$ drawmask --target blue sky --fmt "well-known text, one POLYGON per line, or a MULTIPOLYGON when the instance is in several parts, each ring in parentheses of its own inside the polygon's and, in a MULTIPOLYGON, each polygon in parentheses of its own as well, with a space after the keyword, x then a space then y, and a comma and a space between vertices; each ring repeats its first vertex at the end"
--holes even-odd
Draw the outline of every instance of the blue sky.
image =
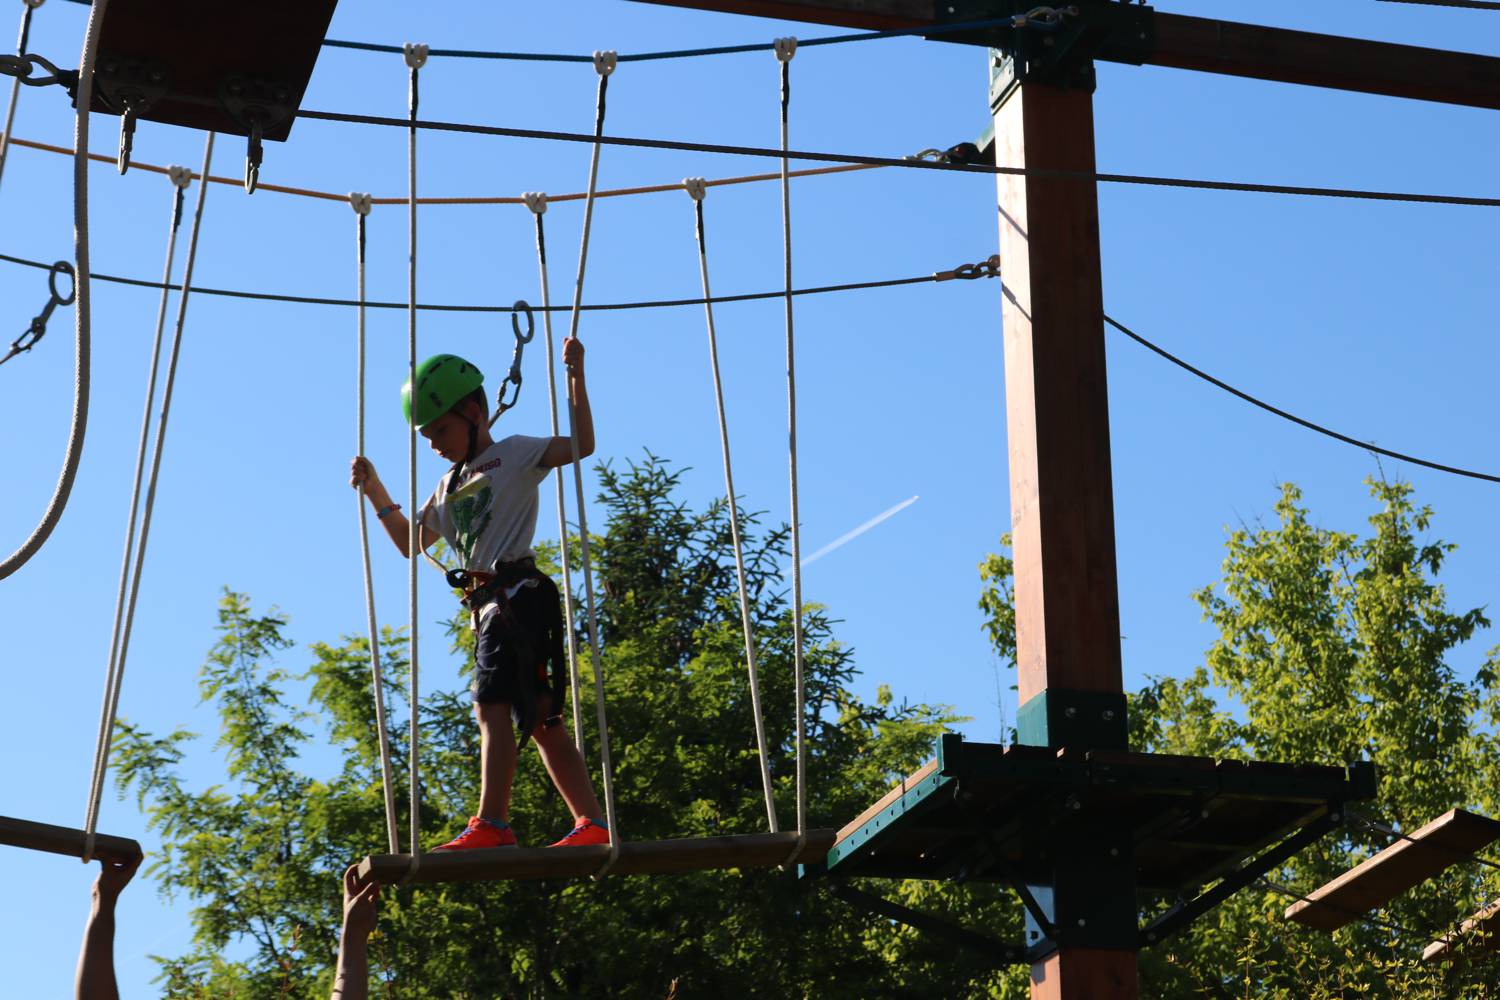
MULTIPOLYGON (((1469 468, 1500 470, 1495 434, 1496 210, 1321 200, 1104 185, 1100 192, 1106 309, 1137 331, 1240 387, 1360 438, 1469 468)), ((1009 525, 998 282, 988 280, 798 299, 803 539, 809 553, 915 495, 919 500, 807 568, 806 596, 829 606, 863 670, 862 690, 887 682, 899 697, 957 705, 973 739, 995 739, 1013 713, 979 629, 976 565, 1009 525)), ((181 725, 205 733, 183 770, 203 786, 221 775, 195 681, 224 585, 284 610, 299 645, 283 662, 300 670, 308 643, 358 631, 364 620, 353 500, 345 483, 354 437, 354 317, 348 309, 192 298, 121 714, 155 732, 181 725)), ((1226 527, 1268 515, 1281 481, 1299 482, 1321 524, 1356 531, 1373 509, 1361 480, 1377 470, 1372 458, 1249 408, 1112 333, 1107 336, 1126 684, 1192 669, 1211 638, 1188 595, 1216 577, 1226 527)), ((96 283, 94 397, 83 467, 63 523, 34 562, 0 585, 0 664, 10 688, 0 705, 0 813, 81 826, 155 310, 154 292, 96 283)), ((1099 167, 1105 171, 1494 195, 1500 149, 1497 113, 1155 69, 1101 65, 1096 110, 1099 167)), ((795 282, 808 285, 923 274, 984 258, 998 248, 991 177, 882 169, 794 183, 795 282)), ((915 39, 804 49, 793 63, 792 145, 895 156, 976 137, 987 125, 983 50, 915 39)), ((701 309, 585 314, 582 321, 602 456, 621 463, 650 450, 685 466, 687 498, 704 503, 722 488, 701 309)), ((834 33, 832 29, 593 0, 560 19, 550 6, 343 4, 331 37, 539 51, 646 50, 834 33)), ((353 215, 347 205, 214 185, 208 195, 196 283, 334 297, 353 295, 353 215)), ((763 53, 621 66, 610 85, 609 132, 765 146, 777 143, 776 61, 763 53)), ((787 517, 781 305, 772 300, 717 309, 738 486, 752 508, 787 517)), ((50 495, 66 440, 72 370, 70 310, 35 351, 0 368, 6 484, 0 506, 6 552, 23 540, 50 495)), ((592 127, 595 75, 587 65, 432 60, 422 75, 423 117, 577 131, 592 127)), ((422 209, 420 299, 484 304, 538 297, 529 212, 518 206, 422 209)), ((595 302, 698 295, 690 201, 677 192, 599 202, 585 298, 595 302)), ((93 872, 68 859, 15 854, 0 924, 0 959, 21 996, 67 996, 93 872)), ((1179 0, 1160 9, 1471 51, 1500 51, 1500 14, 1363 1, 1179 0)), ((422 195, 580 191, 587 177, 587 146, 425 133, 420 141, 422 195)), ((266 149, 263 181, 342 192, 405 193, 405 133, 307 121, 266 149)), ((97 166, 91 176, 95 270, 154 280, 160 272, 170 185, 161 176, 97 166)), ((713 285, 718 294, 776 289, 781 279, 778 186, 761 184, 711 190, 707 204, 713 285)), ((48 261, 71 256, 70 168, 67 158, 15 147, 0 186, 1 252, 48 261)), ((1462 545, 1444 572, 1452 603, 1465 608, 1494 602, 1494 487, 1386 462, 1437 509, 1436 534, 1462 545)), ((405 369, 405 315, 370 314, 369 452, 396 493, 404 495, 405 440, 396 393, 405 369)), ((404 115, 406 74, 398 56, 325 50, 303 104, 307 108, 404 115)), ((150 953, 179 954, 189 943, 188 902, 161 900, 143 880, 124 895, 116 954, 124 996, 149 995, 150 953)), ((607 188, 771 170, 772 161, 606 147, 599 182, 607 188)), ((421 353, 464 352, 495 373, 509 360, 509 324, 500 316, 427 313, 420 320, 421 353)), ((377 206, 370 222, 370 296, 405 296, 405 211, 377 206)), ((37 12, 31 49, 73 66, 87 9, 55 1, 37 12)), ((435 623, 448 609, 441 579, 422 575, 425 683, 456 686, 458 670, 435 623)), ((15 134, 67 146, 73 118, 60 91, 24 92, 15 134)), ((134 145, 139 162, 199 164, 203 135, 143 122, 134 145)), ((16 336, 46 297, 42 273, 0 264, 0 301, 16 336)), ((548 212, 555 300, 567 299, 582 212, 575 203, 548 212)), ((524 397, 502 426, 544 434, 547 422, 541 350, 531 348, 524 397)), ((405 567, 391 550, 376 548, 377 604, 387 622, 404 616, 405 567)), ((101 829, 154 843, 133 803, 106 794, 101 829)), ((239 175, 243 141, 222 137, 213 173, 239 175)), ((116 120, 95 115, 93 148, 114 149, 116 120)), ((424 452, 419 470, 424 494, 443 468, 424 452)), ((544 490, 539 537, 554 535, 550 490, 544 490)), ((1492 636, 1454 657, 1471 672, 1492 636)))

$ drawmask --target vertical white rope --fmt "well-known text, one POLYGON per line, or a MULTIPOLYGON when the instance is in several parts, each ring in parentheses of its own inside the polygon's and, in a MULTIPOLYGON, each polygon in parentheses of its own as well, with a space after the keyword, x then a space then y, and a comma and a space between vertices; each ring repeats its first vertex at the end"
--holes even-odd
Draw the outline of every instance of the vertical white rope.
MULTIPOLYGON (((378 628, 375 607, 364 486, 356 492, 373 690, 383 786, 383 793, 389 852, 396 855, 400 850, 382 671, 378 628)), ((365 455, 366 289, 366 224, 372 203, 370 194, 350 193, 349 200, 356 217, 357 308, 356 419, 356 455, 365 455)))
POLYGON ((186 258, 175 324, 154 440, 151 464, 140 520, 140 532, 131 573, 130 589, 113 674, 106 693, 107 708, 101 726, 96 752, 98 761, 91 789, 85 825, 85 841, 83 857, 86 863, 91 858, 103 784, 107 771, 112 732, 117 712, 143 566, 146 555, 158 480, 186 317, 211 164, 215 134, 209 131, 206 140, 186 258))
MULTIPOLYGON (((599 641, 591 567, 591 553, 577 431, 577 407, 570 378, 566 381, 570 418, 570 435, 586 604, 586 617, 593 668, 606 817, 610 840, 610 854, 596 875, 606 874, 618 858, 620 839, 614 804, 611 753, 605 701, 604 668, 599 641)), ((595 140, 592 150, 578 265, 570 319, 570 339, 576 339, 578 328, 601 146, 597 139, 603 134, 608 80, 616 65, 617 57, 614 51, 594 52, 593 63, 599 78, 596 102, 595 140)))
MULTIPOLYGON (((563 576, 563 606, 569 667, 575 744, 580 756, 584 756, 584 740, 581 716, 580 672, 573 609, 570 560, 565 506, 564 471, 560 465, 554 471, 561 568, 563 576)), ((552 332, 549 283, 543 216, 547 207, 547 195, 540 192, 526 192, 522 197, 534 216, 547 358, 548 386, 552 437, 558 437, 560 428, 557 397, 554 340, 552 332)))
POLYGON ((91 299, 88 210, 88 127, 99 32, 109 0, 94 0, 85 32, 79 66, 75 121, 74 165, 75 325, 75 354, 74 399, 63 468, 41 520, 21 546, 0 562, 0 579, 6 578, 27 563, 42 546, 55 528, 67 504, 81 458, 87 425, 90 391, 91 337, 91 299))
MULTIPOLYGON (((0 135, 0 177, 2 179, 12 135, 14 119, 18 104, 19 94, 22 85, 19 77, 14 77, 4 124, 4 131, 0 135)), ((24 8, 20 24, 17 47, 17 55, 25 56, 27 50, 29 30, 34 10, 40 6, 45 0, 23 0, 24 8)))
POLYGON ((109 715, 119 671, 121 630, 125 617, 141 496, 159 368, 161 348, 170 297, 170 284, 175 257, 175 248, 181 221, 185 190, 193 178, 190 168, 168 167, 168 178, 172 185, 169 219, 169 228, 158 314, 153 338, 131 495, 110 643, 110 650, 90 786, 91 790, 100 785, 107 741, 112 726, 109 715))
POLYGON ((797 447, 797 433, 792 283, 791 228, 788 146, 788 112, 790 95, 789 64, 796 51, 796 38, 775 39, 774 51, 780 67, 780 107, 781 175, 787 364, 791 535, 791 569, 793 589, 793 622, 794 644, 796 782, 797 845, 788 861, 794 859, 803 846, 806 826, 804 684, 804 652, 797 447))
POLYGON ((735 560, 745 652, 748 670, 754 728, 770 832, 780 832, 769 768, 767 743, 760 699, 760 692, 736 495, 732 473, 731 457, 707 261, 703 203, 707 190, 704 178, 688 178, 682 182, 695 208, 695 228, 704 300, 711 371, 717 411, 732 540, 735 560))
MULTIPOLYGON (((415 410, 409 422, 408 474, 409 478, 408 505, 409 671, 410 720, 409 725, 409 832, 411 863, 405 879, 415 876, 420 863, 419 707, 417 558, 421 549, 418 511, 415 410)), ((404 47, 404 60, 409 69, 408 204, 409 265, 408 274, 408 327, 409 383, 415 394, 417 357, 416 270, 417 266, 417 140, 418 82, 419 72, 427 57, 428 45, 407 42, 404 47)))

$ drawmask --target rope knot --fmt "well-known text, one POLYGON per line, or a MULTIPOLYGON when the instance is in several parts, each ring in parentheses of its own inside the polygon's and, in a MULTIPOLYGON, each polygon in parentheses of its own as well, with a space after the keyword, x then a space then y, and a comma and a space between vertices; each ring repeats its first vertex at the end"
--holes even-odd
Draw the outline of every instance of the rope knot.
POLYGON ((547 196, 545 192, 525 192, 522 196, 524 202, 530 211, 539 216, 546 212, 548 204, 547 196))
POLYGON ((425 43, 408 43, 403 44, 403 55, 405 63, 408 67, 415 70, 422 68, 428 58, 429 50, 429 45, 425 43))
POLYGON ((178 189, 185 189, 190 186, 193 175, 192 168, 170 164, 167 168, 167 175, 170 182, 178 189))
POLYGON ((683 186, 690 198, 695 202, 702 202, 706 195, 706 182, 705 178, 699 177, 690 177, 683 180, 683 186))
POLYGON ((40 7, 46 0, 23 0, 26 6, 34 10, 40 7))
POLYGON ((366 216, 370 213, 372 206, 372 196, 368 193, 349 192, 348 199, 351 207, 356 214, 360 216, 366 216))
POLYGON ((593 63, 597 73, 601 76, 607 77, 615 70, 618 60, 618 53, 613 50, 596 50, 593 54, 593 63))
POLYGON ((787 63, 794 57, 797 47, 797 38, 788 36, 774 39, 773 46, 777 60, 781 63, 787 63))

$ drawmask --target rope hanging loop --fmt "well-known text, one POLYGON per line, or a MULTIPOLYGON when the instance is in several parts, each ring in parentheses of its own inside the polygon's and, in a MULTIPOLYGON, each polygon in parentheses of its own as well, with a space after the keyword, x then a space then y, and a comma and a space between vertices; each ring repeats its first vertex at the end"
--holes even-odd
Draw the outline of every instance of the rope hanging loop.
POLYGON ((193 170, 187 166, 169 165, 166 169, 169 182, 181 191, 189 187, 193 178, 193 170))
POLYGON ((46 0, 23 0, 25 6, 33 10, 41 7, 46 0))
POLYGON ((48 274, 49 299, 38 315, 31 320, 26 331, 12 343, 9 352, 0 360, 0 364, 23 352, 28 352, 45 336, 47 323, 56 307, 60 305, 65 306, 73 303, 78 292, 74 266, 67 261, 59 260, 52 265, 48 274), (70 287, 66 296, 60 295, 57 285, 58 274, 67 274, 70 280, 70 287))
POLYGON ((616 68, 618 61, 618 53, 613 50, 596 50, 593 54, 593 65, 599 75, 607 78, 616 68))
POLYGON ((707 190, 705 177, 690 177, 683 180, 683 186, 686 192, 694 202, 702 202, 706 196, 707 190))
POLYGON ((531 342, 535 334, 535 323, 533 311, 525 300, 518 300, 514 303, 511 319, 515 344, 510 367, 496 394, 496 409, 489 422, 491 427, 502 413, 517 404, 522 384, 522 359, 525 345, 531 342), (514 386, 508 402, 505 398, 507 386, 514 386), (526 329, 523 335, 520 318, 525 315, 526 329))
POLYGON ((522 196, 524 204, 534 215, 539 216, 545 214, 548 206, 548 200, 546 192, 525 192, 522 196))
POLYGON ((427 60, 429 52, 429 45, 425 43, 408 43, 403 44, 403 56, 405 64, 410 68, 414 70, 422 68, 427 60))
POLYGON ((773 41, 773 49, 778 62, 785 64, 793 58, 797 49, 797 39, 791 36, 778 38, 773 41))
POLYGON ((368 193, 349 192, 348 199, 352 209, 358 216, 369 216, 372 206, 372 195, 368 193))

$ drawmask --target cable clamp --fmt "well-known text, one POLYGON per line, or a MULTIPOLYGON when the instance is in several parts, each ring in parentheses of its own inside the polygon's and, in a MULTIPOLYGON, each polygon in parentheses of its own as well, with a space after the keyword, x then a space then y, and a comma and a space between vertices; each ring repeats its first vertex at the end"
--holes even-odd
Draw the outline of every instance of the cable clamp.
POLYGON ((403 55, 405 63, 408 67, 415 70, 422 68, 427 60, 429 52, 429 45, 425 43, 408 43, 403 44, 403 55))
POLYGON ((593 54, 593 65, 600 76, 608 77, 615 69, 618 61, 618 53, 613 50, 596 50, 593 54))
POLYGON ((934 272, 933 281, 944 281, 956 279, 966 280, 996 277, 1000 277, 1000 259, 997 253, 982 261, 975 263, 965 263, 949 271, 934 272))
POLYGON ((778 63, 787 63, 794 57, 797 47, 797 39, 791 36, 773 39, 773 47, 778 63))
POLYGON ((365 216, 369 215, 372 205, 372 196, 368 193, 349 192, 348 199, 351 207, 356 214, 360 216, 365 216))
POLYGON ((546 212, 548 204, 548 199, 545 192, 525 192, 522 196, 524 202, 528 209, 534 214, 540 216, 546 212))
POLYGON ((683 180, 683 186, 690 198, 695 202, 702 202, 706 195, 706 182, 705 178, 699 177, 690 177, 683 180))
POLYGON ((180 190, 184 190, 189 187, 193 178, 193 171, 189 167, 170 165, 166 169, 168 178, 172 185, 180 190))

